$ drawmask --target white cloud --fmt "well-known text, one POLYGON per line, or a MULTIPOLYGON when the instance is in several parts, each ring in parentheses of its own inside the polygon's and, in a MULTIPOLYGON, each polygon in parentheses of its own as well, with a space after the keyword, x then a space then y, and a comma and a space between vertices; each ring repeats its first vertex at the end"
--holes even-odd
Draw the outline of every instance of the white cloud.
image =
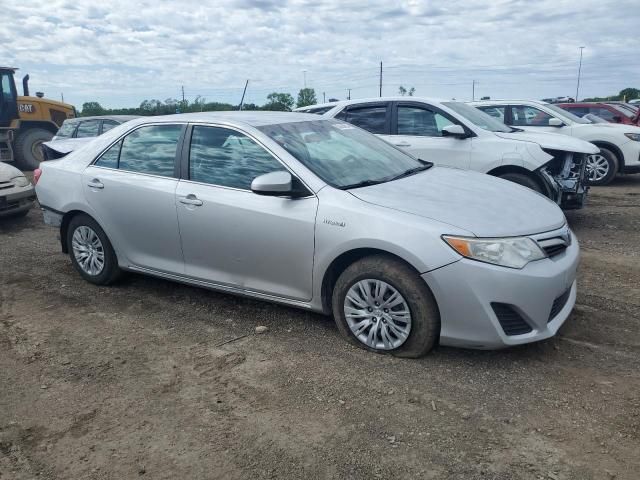
POLYGON ((495 97, 539 97, 574 94, 579 46, 586 45, 580 96, 612 94, 627 86, 638 86, 640 67, 636 44, 640 13, 634 0, 578 0, 504 1, 454 0, 443 2, 411 0, 396 2, 317 0, 184 0, 180 2, 110 0, 99 4, 85 0, 32 0, 4 5, 0 26, 1 62, 15 65, 30 73, 34 90, 42 90, 54 98, 64 91, 65 99, 79 106, 85 101, 97 100, 106 106, 136 106, 145 98, 179 97, 182 84, 190 97, 201 93, 206 99, 238 102, 246 78, 250 79, 247 101, 262 103, 269 91, 280 90, 296 93, 303 83, 303 70, 307 70, 307 84, 328 97, 343 98, 350 87, 354 97, 377 96, 379 60, 384 62, 383 93, 395 94, 399 85, 414 86, 420 95, 468 99, 473 78, 479 82, 475 93, 495 97))

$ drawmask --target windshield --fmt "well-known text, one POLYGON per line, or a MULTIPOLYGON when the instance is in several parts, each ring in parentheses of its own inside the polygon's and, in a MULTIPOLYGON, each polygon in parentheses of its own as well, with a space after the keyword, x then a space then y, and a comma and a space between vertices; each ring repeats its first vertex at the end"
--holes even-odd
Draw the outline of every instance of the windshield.
POLYGON ((544 106, 555 113, 556 115, 561 117, 561 119, 567 119, 574 123, 587 124, 591 123, 591 122, 575 115, 555 105, 551 104, 545 104, 544 106))
POLYGON ((324 120, 267 125, 257 128, 275 141, 325 182, 337 188, 350 188, 367 184, 380 183, 392 180, 411 170, 424 168, 425 164, 395 148, 371 134, 350 124, 336 120, 324 120))
POLYGON ((514 131, 509 127, 505 125, 505 124, 476 108, 461 102, 443 102, 442 104, 454 111, 478 127, 488 131, 508 133, 514 131))

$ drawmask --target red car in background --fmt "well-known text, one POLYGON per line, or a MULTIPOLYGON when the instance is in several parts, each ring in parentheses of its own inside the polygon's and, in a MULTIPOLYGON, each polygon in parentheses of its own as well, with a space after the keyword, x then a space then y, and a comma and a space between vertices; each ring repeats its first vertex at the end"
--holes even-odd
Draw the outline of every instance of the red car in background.
POLYGON ((560 103, 556 105, 582 118, 585 114, 594 114, 603 119, 611 123, 616 123, 640 126, 640 110, 636 110, 634 105, 619 103, 607 103, 595 102, 591 103, 584 102, 580 103, 560 103))

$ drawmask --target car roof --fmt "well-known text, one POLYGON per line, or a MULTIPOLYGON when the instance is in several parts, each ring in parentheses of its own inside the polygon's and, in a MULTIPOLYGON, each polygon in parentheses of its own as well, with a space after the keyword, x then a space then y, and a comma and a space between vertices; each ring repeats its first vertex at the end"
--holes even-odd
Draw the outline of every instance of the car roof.
POLYGON ((474 105, 503 105, 516 103, 527 103, 541 105, 547 105, 550 103, 545 101, 535 100, 524 100, 513 99, 511 100, 489 100, 469 102, 469 104, 474 105))
POLYGON ((222 122, 255 127, 267 125, 323 120, 318 115, 305 113, 274 111, 225 111, 221 112, 202 112, 178 114, 159 116, 137 117, 136 124, 175 122, 194 122, 211 123, 222 122))
POLYGON ((326 107, 330 107, 351 105, 365 103, 371 103, 389 101, 411 101, 431 103, 456 102, 457 100, 414 96, 386 96, 382 97, 375 97, 346 100, 341 100, 336 102, 332 102, 316 104, 306 106, 295 109, 294 111, 296 111, 326 107))
POLYGON ((99 116, 94 116, 76 117, 71 119, 67 119, 66 122, 71 123, 87 120, 95 120, 106 119, 124 122, 134 119, 140 118, 140 115, 103 115, 99 116))

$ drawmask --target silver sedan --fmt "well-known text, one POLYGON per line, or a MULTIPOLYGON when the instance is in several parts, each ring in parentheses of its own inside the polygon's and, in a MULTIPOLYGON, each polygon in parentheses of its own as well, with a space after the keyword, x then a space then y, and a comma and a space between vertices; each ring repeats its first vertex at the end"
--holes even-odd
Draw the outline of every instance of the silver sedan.
POLYGON ((26 215, 33 205, 36 197, 35 191, 32 184, 21 171, 14 167, 0 161, 0 217, 13 216, 21 216, 26 215))
POLYGON ((123 271, 132 271, 217 290, 272 301, 333 315, 341 333, 352 343, 373 351, 411 357, 425 355, 436 343, 476 348, 497 348, 540 340, 553 336, 569 315, 575 302, 579 249, 562 212, 553 202, 517 184, 477 173, 439 167, 413 157, 353 125, 308 114, 253 112, 188 114, 138 119, 116 128, 62 159, 43 163, 36 189, 46 222, 60 230, 62 252, 68 253, 75 268, 89 282, 102 285, 114 282, 123 271))

